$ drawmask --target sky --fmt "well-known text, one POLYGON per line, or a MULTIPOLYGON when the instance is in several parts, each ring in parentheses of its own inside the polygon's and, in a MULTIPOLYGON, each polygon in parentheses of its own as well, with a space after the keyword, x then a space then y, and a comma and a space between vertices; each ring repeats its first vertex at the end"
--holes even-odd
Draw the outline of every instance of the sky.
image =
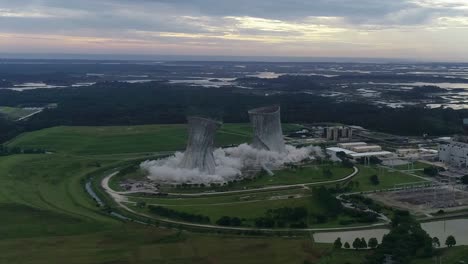
POLYGON ((228 0, 75 0, 0 0, 0 53, 126 54, 254 56, 376 58, 409 59, 428 61, 455 61, 468 62, 468 0, 228 0))

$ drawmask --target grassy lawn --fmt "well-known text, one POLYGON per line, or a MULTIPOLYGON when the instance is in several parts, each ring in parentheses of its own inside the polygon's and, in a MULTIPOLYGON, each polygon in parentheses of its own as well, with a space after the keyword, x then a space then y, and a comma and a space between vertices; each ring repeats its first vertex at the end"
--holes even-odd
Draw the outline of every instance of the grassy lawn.
POLYGON ((16 120, 31 114, 37 111, 37 110, 32 109, 28 109, 16 107, 0 107, 0 115, 4 114, 7 118, 11 119, 16 120))
MULTIPOLYGON (((0 157, 0 203, 8 208, 13 208, 18 205, 18 212, 26 212, 30 209, 33 215, 62 214, 89 222, 93 222, 97 221, 105 223, 113 222, 108 218, 103 216, 97 212, 94 202, 89 198, 85 192, 80 180, 86 173, 96 170, 95 161, 82 158, 71 158, 66 156, 52 155, 16 155, 10 156, 0 157)), ((2 221, 8 220, 0 217, 0 226, 2 226, 2 221)), ((103 166, 110 162, 101 162, 103 166)), ((14 220, 10 224, 15 224, 14 220)))
POLYGON ((337 180, 345 177, 351 174, 354 170, 351 168, 346 168, 339 165, 311 165, 307 165, 298 169, 291 169, 287 168, 273 172, 276 174, 272 176, 264 174, 260 175, 256 178, 251 180, 245 180, 225 186, 217 187, 213 187, 209 186, 201 188, 196 187, 190 188, 183 188, 163 187, 163 192, 174 193, 196 193, 213 190, 216 191, 224 191, 237 190, 261 188, 270 186, 287 185, 301 184, 337 180), (324 171, 324 169, 329 169, 332 173, 328 176, 324 171))
MULTIPOLYGON (((309 227, 317 228, 328 227, 344 227, 339 222, 343 220, 356 220, 349 216, 342 214, 335 218, 329 218, 326 223, 320 224, 315 223, 315 219, 314 215, 321 215, 325 213, 324 209, 318 201, 314 199, 312 195, 314 190, 294 190, 274 191, 251 194, 243 194, 215 196, 195 198, 155 198, 131 197, 129 201, 134 202, 143 201, 148 205, 162 206, 176 211, 202 215, 210 217, 211 223, 214 223, 223 216, 238 217, 246 220, 244 224, 254 226, 254 219, 260 217, 264 216, 269 209, 276 209, 286 207, 305 207, 311 217, 308 219, 309 227)), ((147 209, 141 209, 129 204, 134 210, 150 214, 152 213, 147 209)), ((361 225, 358 223, 353 223, 350 225, 361 225)))
POLYGON ((0 239, 0 248, 3 252, 0 256, 0 263, 48 264, 53 263, 68 263, 72 264, 115 263, 135 264, 154 263, 254 263, 303 263, 305 259, 314 264, 322 255, 329 253, 329 245, 315 245, 308 239, 238 237, 196 234, 151 228, 147 228, 135 225, 126 224, 112 230, 90 234, 71 236, 61 236, 20 239, 0 239))
POLYGON ((365 260, 365 256, 370 253, 370 251, 364 250, 358 250, 360 251, 353 250, 337 249, 333 249, 326 255, 320 259, 321 260, 316 263, 319 264, 343 264, 347 263, 352 264, 362 264, 365 260))
POLYGON ((361 165, 358 167, 360 171, 357 176, 352 180, 355 182, 359 182, 359 187, 354 187, 352 191, 369 191, 395 187, 396 184, 410 183, 419 182, 425 182, 420 178, 409 175, 403 173, 395 170, 391 170, 379 168, 374 166, 370 167, 366 167, 361 165), (373 175, 377 175, 381 184, 375 185, 371 184, 370 178, 373 175))
POLYGON ((265 185, 273 185, 303 183, 308 183, 320 181, 324 181, 335 180, 343 178, 351 174, 354 170, 350 168, 343 167, 339 165, 310 165, 297 169, 287 169, 276 171, 274 176, 264 177, 257 182, 257 183, 265 185), (330 169, 331 175, 327 176, 323 169, 330 169))
MULTIPOLYGON (((456 246, 458 247, 439 249, 438 251, 439 255, 441 258, 443 262, 441 263, 468 263, 468 246, 456 246)), ((412 264, 418 264, 435 263, 434 258, 428 258, 430 259, 425 258, 427 259, 419 259, 412 262, 412 264)))
MULTIPOLYGON (((146 125, 146 126, 92 127, 56 127, 23 134, 8 144, 11 147, 17 146, 27 148, 42 148, 54 152, 71 153, 83 155, 92 155, 134 153, 140 153, 183 150, 185 148, 187 137, 187 129, 186 125, 146 125)), ((237 144, 250 141, 250 130, 244 130, 244 124, 225 124, 221 130, 217 133, 216 143, 220 146, 232 144, 237 144)))
POLYGON ((431 167, 431 165, 426 163, 418 162, 418 161, 413 163, 415 164, 413 166, 406 164, 408 165, 402 165, 394 166, 394 168, 399 170, 418 169, 422 169, 426 168, 431 167))
MULTIPOLYGON (((330 254, 330 246, 314 244, 307 238, 282 238, 274 237, 262 238, 222 236, 207 234, 182 233, 172 230, 152 228, 128 223, 122 223, 102 214, 84 190, 83 180, 86 175, 94 172, 107 173, 107 168, 120 167, 123 161, 141 158, 141 153, 176 150, 185 147, 185 125, 159 125, 153 126, 119 127, 58 127, 25 134, 10 142, 9 146, 36 147, 51 150, 54 154, 0 156, 0 253, 0 263, 105 263, 302 263, 306 260, 315 264, 322 257, 330 254)), ((213 218, 223 215, 254 217, 268 209, 286 206, 306 206, 312 210, 320 210, 309 197, 274 200, 272 196, 289 195, 298 191, 283 191, 258 194, 254 197, 247 199, 247 203, 217 206, 212 203, 242 202, 241 195, 230 197, 217 197, 212 201, 191 199, 193 207, 185 201, 160 199, 165 203, 174 203, 170 205, 188 211, 212 214, 213 218), (206 203, 210 206, 195 206, 206 203)), ((250 132, 245 130, 248 125, 226 124, 218 135, 218 143, 224 145, 239 143, 250 140, 250 132)), ((335 257, 330 263, 341 263, 345 257, 335 257)), ((306 195, 308 190, 301 190, 306 195)), ((289 177, 303 177, 298 175, 289 177)))

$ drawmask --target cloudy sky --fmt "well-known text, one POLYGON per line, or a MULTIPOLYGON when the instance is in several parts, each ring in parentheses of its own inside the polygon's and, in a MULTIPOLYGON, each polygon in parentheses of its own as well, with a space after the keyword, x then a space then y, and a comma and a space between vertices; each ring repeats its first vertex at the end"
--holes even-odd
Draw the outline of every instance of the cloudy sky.
POLYGON ((75 53, 98 54, 146 54, 264 56, 400 58, 441 61, 468 61, 468 0, 228 0, 15 0, 0 0, 0 53, 75 53))

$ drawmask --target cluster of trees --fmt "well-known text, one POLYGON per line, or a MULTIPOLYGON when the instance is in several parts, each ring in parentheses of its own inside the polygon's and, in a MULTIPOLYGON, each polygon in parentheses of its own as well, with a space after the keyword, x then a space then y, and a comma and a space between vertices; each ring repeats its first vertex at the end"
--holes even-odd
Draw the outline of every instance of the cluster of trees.
POLYGON ((341 151, 339 152, 337 152, 336 155, 341 161, 342 166, 347 168, 351 168, 354 167, 354 163, 348 159, 348 157, 345 152, 341 151))
POLYGON ((222 217, 216 221, 217 226, 218 225, 225 226, 232 226, 236 227, 237 226, 241 226, 242 224, 242 219, 235 217, 224 216, 222 217))
POLYGON ((440 171, 445 171, 445 169, 441 167, 432 166, 424 168, 423 172, 425 173, 423 174, 433 177, 437 176, 440 171))
POLYGON ((280 228, 284 227, 297 228, 303 228, 307 227, 307 220, 308 212, 305 207, 297 207, 293 208, 289 207, 284 207, 282 208, 274 209, 270 209, 267 211, 265 216, 254 219, 255 226, 261 228, 269 228, 278 227, 280 228))
POLYGON ((340 221, 340 224, 347 225, 355 223, 373 223, 378 221, 378 219, 379 215, 373 212, 366 211, 354 209, 345 208, 344 210, 343 208, 343 213, 353 218, 353 220, 344 220, 340 221))
POLYGON ((160 206, 149 205, 148 208, 150 212, 160 216, 175 219, 179 219, 184 221, 200 223, 210 223, 210 218, 206 216, 195 214, 191 214, 189 213, 176 211, 171 209, 160 206))
POLYGON ((367 208, 376 212, 382 212, 382 206, 379 204, 374 202, 374 200, 372 199, 359 194, 351 194, 349 195, 343 195, 342 198, 349 202, 350 202, 357 206, 357 207, 366 209, 367 208))
POLYGON ((319 224, 326 222, 328 218, 336 218, 339 214, 343 212, 343 206, 339 200, 335 197, 334 193, 323 186, 318 188, 314 188, 312 194, 312 198, 318 205, 323 213, 321 214, 316 214, 312 216, 315 217, 315 222, 319 224))
POLYGON ((371 175, 369 178, 369 179, 371 183, 371 184, 375 185, 379 185, 380 184, 380 180, 378 176, 376 175, 371 175))
POLYGON ((46 150, 45 149, 35 148, 24 148, 16 147, 10 148, 4 145, 0 145, 0 156, 12 155, 17 154, 42 154, 46 153, 46 150))
MULTIPOLYGON (((369 248, 374 249, 378 247, 378 240, 375 238, 370 238, 368 242, 366 242, 365 238, 357 238, 353 241, 352 246, 353 248, 357 250, 361 249, 365 249, 369 248)), ((337 238, 334 242, 334 248, 336 249, 340 249, 344 247, 346 249, 350 249, 351 247, 351 246, 348 242, 342 243, 341 238, 337 238)))
POLYGON ((468 185, 468 175, 464 175, 461 179, 461 183, 467 185, 468 185))
MULTIPOLYGON (((462 131, 461 120, 468 112, 467 110, 437 109, 428 109, 419 107, 391 108, 379 107, 363 102, 337 102, 332 99, 314 95, 298 93, 284 93, 266 97, 259 93, 232 88, 218 89, 202 88, 172 85, 161 82, 134 84, 115 82, 103 82, 90 87, 59 89, 41 89, 18 92, 0 88, 0 105, 9 106, 41 106, 57 102, 57 108, 48 109, 24 122, 16 122, 0 121, 1 140, 5 140, 23 131, 29 131, 59 125, 128 125, 160 123, 185 123, 187 114, 205 114, 228 122, 248 122, 247 110, 261 105, 278 104, 282 105, 282 118, 284 122, 336 122, 353 124, 384 132, 406 135, 439 135, 454 134, 462 131)), ((300 79, 294 78, 287 78, 282 80, 288 84, 289 88, 300 79)))
MULTIPOLYGON (((446 238, 445 245, 450 248, 451 247, 455 246, 457 242, 456 241, 455 237, 452 235, 451 235, 446 238)), ((432 240, 433 247, 436 248, 437 246, 437 248, 441 246, 441 243, 438 237, 433 237, 432 240)))
MULTIPOLYGON (((355 239, 352 244, 352 247, 357 250, 360 249, 368 249, 366 248, 374 249, 378 247, 379 245, 377 238, 370 238, 367 243, 364 238, 355 238, 355 239)), ((346 249, 350 249, 351 245, 347 242, 343 244, 340 237, 339 237, 334 241, 333 245, 335 249, 340 249, 344 247, 346 249)), ((445 244, 448 248, 455 246, 457 242, 454 236, 451 235, 446 238, 445 244)), ((441 246, 441 243, 438 237, 433 237, 431 241, 432 241, 432 245, 435 249, 441 246)))
POLYGON ((434 252, 433 247, 433 239, 422 229, 420 224, 406 211, 401 211, 397 210, 392 219, 390 233, 384 236, 380 245, 374 252, 374 254, 368 256, 365 264, 381 264, 386 255, 392 255, 394 260, 398 263, 405 264, 410 263, 414 258, 419 257, 425 258, 432 256, 434 252))
POLYGON ((322 170, 322 175, 327 178, 331 178, 333 177, 333 173, 329 167, 324 167, 322 170))

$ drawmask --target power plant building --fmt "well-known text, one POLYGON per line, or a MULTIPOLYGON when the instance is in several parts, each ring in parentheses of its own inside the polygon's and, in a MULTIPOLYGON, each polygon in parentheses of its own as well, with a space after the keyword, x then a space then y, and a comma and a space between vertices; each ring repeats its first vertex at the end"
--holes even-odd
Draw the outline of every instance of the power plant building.
POLYGON ((439 160, 445 164, 460 168, 468 168, 468 119, 465 118, 463 121, 464 131, 465 131, 465 135, 455 137, 451 140, 446 143, 439 144, 439 160))
POLYGON ((336 126, 334 127, 326 127, 324 130, 324 135, 327 140, 336 141, 351 140, 353 136, 353 129, 349 127, 340 126, 336 126))
POLYGON ((270 107, 265 107, 253 109, 248 112, 253 128, 253 140, 252 145, 254 148, 267 150, 281 153, 285 151, 285 145, 282 131, 280 113, 280 106, 268 106, 270 107))
POLYGON ((207 173, 213 176, 216 167, 213 152, 215 135, 217 130, 221 125, 221 123, 217 121, 200 117, 188 117, 188 134, 189 132, 187 147, 182 160, 181 165, 182 168, 191 169, 197 169, 201 172, 207 173))

